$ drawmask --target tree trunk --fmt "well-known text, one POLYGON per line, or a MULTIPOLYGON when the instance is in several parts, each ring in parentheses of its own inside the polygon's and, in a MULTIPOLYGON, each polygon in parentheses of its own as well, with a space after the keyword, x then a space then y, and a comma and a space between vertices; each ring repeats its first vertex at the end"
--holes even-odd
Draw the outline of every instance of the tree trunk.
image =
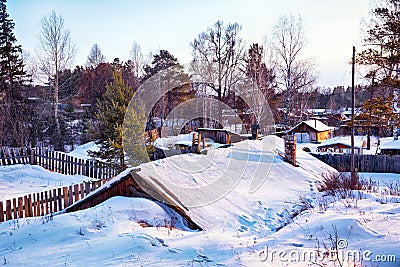
POLYGON ((59 91, 58 76, 58 72, 55 76, 54 87, 54 101, 55 103, 54 112, 56 127, 56 133, 55 148, 58 150, 62 149, 60 150, 64 151, 64 149, 62 145, 63 144, 62 140, 61 133, 59 118, 58 101, 59 103, 59 91))

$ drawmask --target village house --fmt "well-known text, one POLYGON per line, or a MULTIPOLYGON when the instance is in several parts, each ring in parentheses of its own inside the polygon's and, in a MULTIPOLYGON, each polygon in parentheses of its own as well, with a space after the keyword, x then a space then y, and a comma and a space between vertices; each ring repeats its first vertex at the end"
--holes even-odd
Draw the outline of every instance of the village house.
POLYGON ((386 142, 383 144, 382 144, 379 146, 380 150, 380 154, 391 155, 400 155, 400 140, 391 140, 393 141, 386 142))
POLYGON ((288 133, 296 135, 298 143, 311 142, 319 143, 332 137, 334 129, 335 128, 331 127, 316 119, 311 120, 303 121, 291 129, 288 133))
MULTIPOLYGON (((318 146, 317 150, 318 152, 327 153, 331 153, 350 154, 351 152, 351 141, 350 137, 336 137, 331 139, 323 141, 320 146, 318 146)), ((356 138, 354 141, 354 149, 355 154, 362 154, 362 150, 365 145, 365 144, 360 138, 356 138)))

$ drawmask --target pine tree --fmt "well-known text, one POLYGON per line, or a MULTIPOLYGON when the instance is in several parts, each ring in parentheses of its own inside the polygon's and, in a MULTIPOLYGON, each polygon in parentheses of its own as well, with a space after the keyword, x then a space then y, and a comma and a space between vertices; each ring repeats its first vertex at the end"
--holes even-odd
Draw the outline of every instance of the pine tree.
POLYGON ((364 50, 358 54, 357 59, 359 64, 367 66, 366 78, 371 79, 371 92, 376 91, 376 95, 392 96, 394 90, 400 88, 399 68, 400 66, 400 54, 399 50, 400 44, 400 40, 398 37, 400 33, 400 1, 396 0, 382 0, 373 2, 373 7, 370 13, 371 15, 369 23, 365 25, 364 44, 364 50))
POLYGON ((394 109, 394 102, 392 97, 386 97, 378 96, 380 97, 375 97, 366 101, 362 105, 361 112, 356 118, 360 124, 371 127, 378 127, 384 136, 389 136, 392 132, 392 126, 398 124, 398 117, 394 109))
MULTIPOLYGON (((160 50, 159 54, 153 55, 153 60, 151 64, 144 67, 145 74, 142 80, 143 82, 148 80, 158 74, 161 74, 160 80, 156 79, 157 81, 155 85, 150 89, 154 92, 149 92, 149 95, 156 95, 161 92, 159 88, 167 88, 171 86, 175 88, 170 90, 164 95, 160 96, 160 100, 154 106, 152 111, 149 115, 147 128, 148 130, 156 128, 156 126, 153 122, 155 117, 161 118, 161 123, 174 108, 181 103, 194 96, 194 92, 191 86, 187 83, 189 80, 189 75, 184 71, 184 67, 179 63, 177 58, 176 58, 166 50, 160 50), (175 87, 174 85, 180 85, 175 87)), ((160 126, 159 131, 161 137, 161 128, 160 126)))
POLYGON ((0 0, 0 73, 2 80, 2 86, 6 83, 12 84, 13 83, 21 83, 26 76, 26 72, 24 70, 24 65, 21 57, 22 53, 21 46, 15 44, 17 41, 13 31, 15 24, 9 16, 6 10, 6 0, 0 0))
POLYGON ((0 75, 1 79, 0 90, 0 145, 10 145, 17 146, 24 145, 26 135, 29 133, 28 124, 24 119, 26 118, 27 108, 26 100, 23 96, 23 84, 29 80, 24 68, 24 64, 22 58, 22 50, 20 45, 16 45, 17 40, 13 32, 15 23, 10 19, 6 9, 6 0, 0 0, 0 75))
MULTIPOLYGON (((124 144, 128 144, 127 150, 137 152, 137 159, 131 159, 130 163, 134 166, 145 161, 147 156, 144 145, 144 128, 146 118, 143 109, 128 109, 129 103, 134 95, 134 91, 122 77, 122 73, 115 69, 113 70, 113 81, 106 86, 106 92, 104 93, 102 101, 98 100, 97 109, 95 116, 97 120, 97 131, 95 135, 96 143, 101 147, 98 152, 91 152, 91 156, 99 157, 116 166, 121 171, 127 167, 124 144), (124 134, 124 118, 129 126, 129 128, 124 134)), ((130 153, 129 157, 135 157, 135 154, 130 153)))

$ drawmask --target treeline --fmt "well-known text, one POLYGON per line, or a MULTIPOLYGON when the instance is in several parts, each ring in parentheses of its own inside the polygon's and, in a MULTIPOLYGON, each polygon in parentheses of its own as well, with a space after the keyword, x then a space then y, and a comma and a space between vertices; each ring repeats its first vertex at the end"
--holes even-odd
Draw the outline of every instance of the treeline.
MULTIPOLYGON (((14 23, 6 12, 6 0, 0 0, 0 55, 1 77, 0 100, 0 146, 21 146, 52 145, 59 150, 92 140, 119 151, 104 150, 104 154, 113 153, 123 161, 123 151, 120 128, 123 111, 136 90, 147 80, 159 71, 174 66, 179 68, 171 77, 177 80, 192 77, 203 82, 197 85, 187 85, 176 88, 163 97, 145 117, 147 129, 159 127, 155 119, 163 121, 174 108, 184 101, 194 97, 209 97, 223 102, 243 115, 242 119, 248 126, 263 119, 263 110, 253 106, 244 105, 245 99, 238 99, 236 93, 249 84, 256 89, 267 102, 272 112, 275 123, 289 127, 306 118, 306 109, 327 109, 336 110, 351 106, 351 90, 342 86, 331 88, 320 88, 316 86, 317 73, 315 63, 310 59, 301 56, 306 41, 301 16, 283 16, 276 22, 270 43, 247 45, 241 37, 241 25, 237 23, 226 23, 219 21, 199 34, 190 44, 192 51, 190 71, 186 72, 178 60, 165 49, 147 58, 143 54, 139 45, 134 43, 128 60, 124 61, 117 58, 109 62, 98 44, 93 45, 84 66, 73 66, 73 58, 76 51, 62 17, 53 11, 42 18, 38 52, 34 58, 23 52, 13 33, 14 23)), ((399 60, 398 53, 400 45, 389 38, 399 31, 392 23, 400 21, 400 15, 395 12, 398 4, 391 1, 382 1, 372 12, 371 24, 366 26, 365 49, 357 55, 357 63, 368 67, 365 77, 371 83, 367 86, 356 88, 356 106, 363 107, 363 120, 382 113, 372 113, 374 103, 387 99, 393 103, 399 82, 398 75, 399 60), (379 28, 384 35, 373 34, 379 28)), ((394 110, 385 106, 385 114, 394 110)), ((142 118, 142 114, 137 113, 137 118, 142 118)), ((254 94, 248 91, 249 98, 254 94)), ((252 103, 258 103, 256 98, 252 103)))

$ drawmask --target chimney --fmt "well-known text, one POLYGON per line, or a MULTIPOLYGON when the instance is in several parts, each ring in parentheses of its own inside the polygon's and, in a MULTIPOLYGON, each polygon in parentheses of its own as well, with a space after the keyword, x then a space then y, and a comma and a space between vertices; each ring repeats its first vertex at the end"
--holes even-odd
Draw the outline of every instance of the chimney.
POLYGON ((285 136, 284 141, 285 153, 285 157, 286 161, 287 161, 294 166, 297 166, 296 161, 296 136, 294 135, 287 135, 289 136, 285 136))

